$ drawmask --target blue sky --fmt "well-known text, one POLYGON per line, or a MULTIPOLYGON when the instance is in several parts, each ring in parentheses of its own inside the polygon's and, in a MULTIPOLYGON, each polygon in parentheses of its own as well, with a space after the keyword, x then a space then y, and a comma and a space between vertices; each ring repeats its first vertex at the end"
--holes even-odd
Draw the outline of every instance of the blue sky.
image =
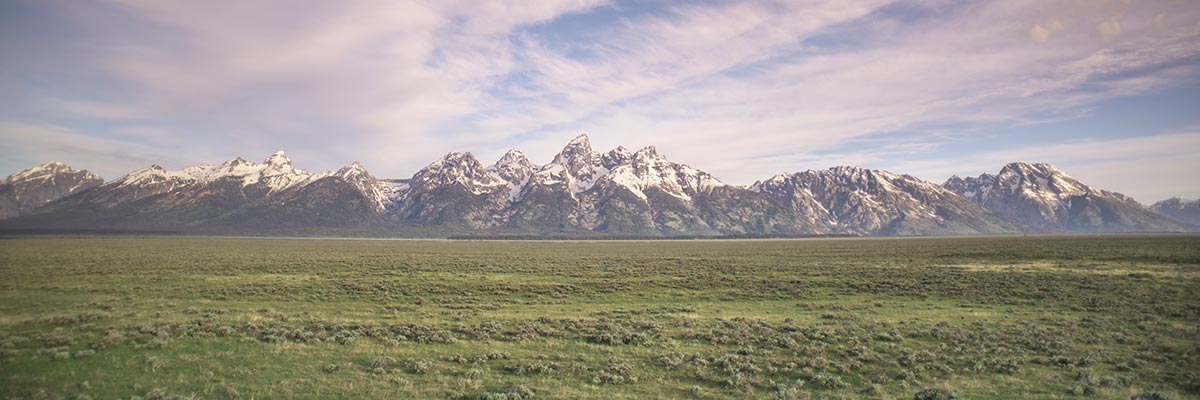
POLYGON ((729 183, 746 184, 779 173, 849 164, 906 173, 941 183, 947 176, 994 172, 1009 161, 1050 162, 1089 183, 1151 202, 1172 196, 1200 197, 1200 45, 1200 7, 1189 1, 976 1, 922 0, 689 2, 576 0, 399 2, 395 1, 7 1, 0 6, 0 175, 55 159, 112 178, 154 162, 172 168, 239 157, 258 159, 284 149, 299 167, 322 172, 359 160, 378 177, 406 177, 448 151, 471 151, 488 164, 510 148, 522 149, 536 162, 546 162, 571 138, 586 131, 597 148, 656 146, 663 155, 709 171, 729 183))

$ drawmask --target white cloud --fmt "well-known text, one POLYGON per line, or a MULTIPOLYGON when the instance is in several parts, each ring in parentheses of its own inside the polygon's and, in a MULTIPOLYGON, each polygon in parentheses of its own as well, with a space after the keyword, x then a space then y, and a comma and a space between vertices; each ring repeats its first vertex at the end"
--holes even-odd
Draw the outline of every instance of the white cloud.
MULTIPOLYGON (((841 164, 888 163, 951 140, 969 140, 970 132, 940 132, 932 127, 956 124, 1020 125, 1078 117, 1086 107, 1103 100, 1155 91, 1200 76, 1193 60, 1200 55, 1200 9, 1181 2, 1048 2, 1032 0, 977 2, 902 0, 683 3, 593 26, 564 43, 525 28, 606 6, 601 0, 404 2, 359 0, 340 2, 215 2, 115 0, 106 2, 42 3, 69 17, 42 26, 71 26, 72 35, 46 33, 34 43, 0 40, 0 49, 23 57, 4 57, 3 87, 57 79, 72 92, 45 94, 42 109, 109 121, 108 132, 73 133, 102 141, 102 149, 137 144, 140 154, 174 154, 173 159, 217 161, 237 155, 252 157, 282 148, 311 169, 331 169, 357 159, 382 176, 406 176, 446 151, 474 151, 487 161, 509 147, 525 148, 535 161, 545 161, 571 137, 586 130, 598 147, 655 145, 674 159, 689 162, 734 183, 748 183, 777 172, 841 164), (864 143, 868 151, 825 155, 846 143, 864 143), (892 131, 921 131, 927 134, 902 141, 892 131)), ((0 93, 4 100, 26 101, 10 93, 47 90, 33 85, 0 93)), ((50 143, 24 139, 22 152, 50 143)), ((584 30, 573 26, 552 26, 554 30, 584 30)), ((622 3, 605 11, 629 11, 622 3)))
MULTIPOLYGON (((564 94, 587 93, 580 101, 535 105, 511 118, 502 115, 490 121, 497 132, 523 129, 557 117, 566 122, 554 129, 560 141, 583 129, 595 133, 597 141, 638 145, 654 143, 677 159, 693 161, 727 180, 743 184, 779 171, 826 167, 807 163, 814 151, 831 149, 855 138, 892 131, 925 130, 928 126, 960 123, 1025 124, 1079 115, 1078 109, 1102 100, 1160 89, 1198 72, 1193 66, 1163 67, 1200 55, 1200 30, 1191 24, 1151 30, 1149 24, 1128 28, 1122 35, 1101 40, 1084 31, 1072 31, 1069 27, 1105 18, 1122 4, 1092 5, 1079 8, 1043 7, 1043 2, 1009 2, 970 3, 909 28, 893 28, 876 14, 852 23, 862 26, 888 26, 876 36, 860 30, 858 40, 885 41, 887 45, 866 45, 833 51, 806 47, 802 40, 823 32, 798 30, 774 47, 767 45, 761 58, 744 49, 764 49, 763 41, 751 35, 733 34, 728 41, 716 41, 702 58, 666 64, 678 75, 656 76, 655 51, 629 51, 582 66, 550 59, 547 76, 533 85, 564 96, 545 98, 571 98, 564 94), (1059 31, 1053 41, 1033 46, 1011 21, 1041 21, 1059 31), (687 80, 690 64, 722 67, 731 61, 769 60, 733 75, 707 71, 704 79, 687 80), (792 59, 773 59, 782 51, 802 54, 792 59)), ((650 29, 657 24, 630 25, 635 34, 611 36, 624 49, 664 49, 670 61, 684 58, 668 50, 692 43, 682 38, 679 45, 657 32, 686 31, 695 19, 659 20, 666 28, 650 29)), ((1130 18, 1152 19, 1160 9, 1200 14, 1167 2, 1120 10, 1130 18)), ((770 15, 732 19, 735 27, 740 20, 770 21, 770 15)), ((790 14, 766 7, 765 14, 790 14)))

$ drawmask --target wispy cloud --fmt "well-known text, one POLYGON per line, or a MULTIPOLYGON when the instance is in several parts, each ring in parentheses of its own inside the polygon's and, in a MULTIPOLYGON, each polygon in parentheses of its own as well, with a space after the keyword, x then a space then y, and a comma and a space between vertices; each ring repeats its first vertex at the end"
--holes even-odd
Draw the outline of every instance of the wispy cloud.
POLYGON ((89 169, 109 179, 114 178, 120 174, 154 163, 162 163, 172 158, 171 154, 133 140, 108 139, 70 129, 65 127, 47 124, 34 124, 0 120, 0 153, 7 155, 8 162, 26 167, 53 161, 63 162, 75 167, 89 169))
MULTIPOLYGON (((166 163, 214 162, 236 155, 254 157, 282 149, 313 169, 330 169, 357 159, 382 176, 405 176, 446 151, 468 150, 490 159, 509 147, 525 148, 536 160, 545 161, 572 135, 589 131, 598 147, 657 145, 661 151, 736 183, 747 183, 781 171, 826 167, 833 163, 921 166, 908 161, 948 144, 960 144, 978 134, 1003 135, 1006 128, 1091 117, 1089 107, 1115 98, 1152 95, 1200 77, 1200 9, 1180 1, 1047 1, 955 2, 937 0, 668 2, 582 0, 471 2, 400 2, 361 0, 338 2, 209 2, 113 0, 77 3, 17 1, 0 6, 0 100, 12 105, 0 117, 37 126, 56 126, 113 148, 132 145, 139 154, 174 154, 166 163)), ((24 158, 94 152, 80 146, 67 149, 16 135, 24 158)), ((1077 142, 1082 133, 1042 136, 1031 148, 1077 142)), ((1160 132, 1128 132, 1125 138, 1135 142, 1160 132)), ((123 161, 88 168, 115 171, 129 164, 123 161)), ((14 170, 22 167, 9 160, 1 166, 14 170)), ((104 150, 94 160, 110 159, 104 150)))

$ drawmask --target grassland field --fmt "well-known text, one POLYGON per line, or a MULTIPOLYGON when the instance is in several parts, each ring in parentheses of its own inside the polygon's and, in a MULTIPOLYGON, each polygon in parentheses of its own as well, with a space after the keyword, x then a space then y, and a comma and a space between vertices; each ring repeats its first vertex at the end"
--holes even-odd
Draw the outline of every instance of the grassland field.
POLYGON ((638 398, 905 399, 951 393, 958 399, 1059 399, 1200 398, 1200 236, 1172 235, 1074 236, 676 241, 470 241, 125 237, 0 239, 0 397, 46 399, 483 398, 638 398))

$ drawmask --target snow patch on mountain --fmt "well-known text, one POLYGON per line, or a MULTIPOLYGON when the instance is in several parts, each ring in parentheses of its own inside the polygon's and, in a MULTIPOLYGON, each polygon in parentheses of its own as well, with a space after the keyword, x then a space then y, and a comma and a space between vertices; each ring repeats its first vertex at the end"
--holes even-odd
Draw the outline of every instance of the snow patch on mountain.
POLYGON ((645 190, 654 188, 666 194, 688 202, 693 201, 693 195, 710 192, 714 188, 728 185, 704 172, 683 164, 672 162, 657 153, 656 147, 648 146, 631 155, 626 162, 615 167, 605 178, 627 189, 643 200, 648 200, 645 190))
POLYGON ((240 157, 235 158, 218 165, 202 164, 176 171, 168 170, 156 164, 129 174, 109 183, 118 187, 133 186, 166 186, 168 191, 181 187, 212 182, 230 178, 240 180, 242 187, 262 183, 272 192, 282 191, 296 185, 312 181, 328 175, 328 174, 312 174, 305 170, 295 168, 284 152, 280 151, 271 155, 261 164, 248 161, 240 157))

